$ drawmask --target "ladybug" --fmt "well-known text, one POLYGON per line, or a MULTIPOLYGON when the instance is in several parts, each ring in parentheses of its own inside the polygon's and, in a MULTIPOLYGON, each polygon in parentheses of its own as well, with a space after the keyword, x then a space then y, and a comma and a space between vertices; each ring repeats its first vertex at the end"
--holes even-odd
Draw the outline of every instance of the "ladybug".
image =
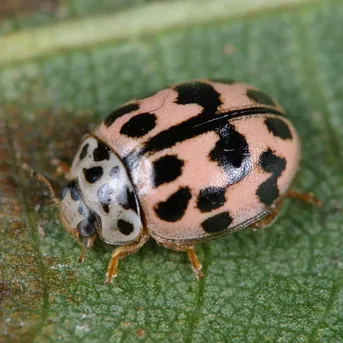
MULTIPOLYGON (((160 245, 173 250, 187 252, 193 268, 198 279, 202 276, 201 265, 194 250, 194 245, 227 235, 246 227, 257 229, 268 226, 276 216, 284 199, 288 197, 295 198, 317 205, 322 204, 313 195, 293 191, 290 187, 297 172, 300 158, 300 140, 294 127, 278 103, 269 96, 253 87, 243 83, 217 80, 198 80, 178 84, 140 100, 132 100, 114 111, 91 133, 85 136, 73 161, 68 176, 69 182, 62 192, 62 199, 59 203, 61 221, 68 232, 72 232, 85 247, 89 248, 97 237, 108 244, 121 246, 114 250, 106 275, 107 284, 117 275, 118 259, 137 252, 151 236, 160 245)), ((84 247, 79 260, 84 261, 84 247)))

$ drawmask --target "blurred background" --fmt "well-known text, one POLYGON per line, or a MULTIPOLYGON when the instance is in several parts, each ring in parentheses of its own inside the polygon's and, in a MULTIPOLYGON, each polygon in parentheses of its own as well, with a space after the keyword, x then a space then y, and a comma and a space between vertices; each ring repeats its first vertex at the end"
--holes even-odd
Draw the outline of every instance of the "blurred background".
POLYGON ((0 338, 0 342, 322 342, 341 342, 343 337, 343 259, 342 210, 343 80, 342 76, 343 2, 339 0, 232 0, 165 0, 0 0, 0 338), (19 167, 23 161, 51 179, 58 191, 65 180, 56 170, 57 161, 70 163, 83 134, 87 133, 109 113, 125 101, 143 96, 170 84, 196 78, 236 79, 250 83, 279 100, 298 131, 303 143, 303 160, 295 188, 314 192, 325 204, 320 210, 287 199, 277 223, 257 233, 248 228, 225 238, 197 246, 197 252, 203 263, 206 277, 196 281, 185 256, 159 247, 151 240, 136 255, 126 258, 114 283, 110 286, 102 284, 112 249, 98 243, 87 255, 83 265, 78 265, 79 246, 63 230, 45 187, 29 178, 19 167))

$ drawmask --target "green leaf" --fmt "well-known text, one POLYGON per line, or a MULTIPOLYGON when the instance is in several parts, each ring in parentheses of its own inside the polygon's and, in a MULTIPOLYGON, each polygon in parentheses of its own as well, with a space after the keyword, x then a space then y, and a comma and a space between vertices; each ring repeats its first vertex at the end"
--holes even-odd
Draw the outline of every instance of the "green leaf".
POLYGON ((342 232, 343 166, 343 81, 342 77, 343 1, 252 0, 248 1, 201 0, 156 2, 152 1, 100 1, 96 13, 93 1, 69 0, 64 3, 65 17, 41 21, 32 12, 20 18, 6 19, 11 34, 0 36, 0 300, 2 311, 0 323, 0 341, 19 342, 332 342, 342 342, 343 333, 343 236, 342 232), (251 83, 278 99, 299 131, 303 145, 302 167, 295 184, 296 189, 314 192, 325 204, 320 209, 289 200, 285 200, 279 220, 269 228, 255 232, 248 228, 230 236, 197 246, 196 250, 203 263, 206 277, 197 282, 185 255, 160 248, 151 239, 138 253, 120 261, 118 277, 112 285, 104 285, 104 277, 112 248, 98 243, 87 254, 84 264, 78 265, 79 247, 62 228, 45 186, 29 178, 20 166, 23 161, 51 178, 59 190, 64 179, 56 173, 55 159, 70 162, 82 136, 114 108, 130 98, 139 97, 172 83, 203 77, 238 79, 251 83))

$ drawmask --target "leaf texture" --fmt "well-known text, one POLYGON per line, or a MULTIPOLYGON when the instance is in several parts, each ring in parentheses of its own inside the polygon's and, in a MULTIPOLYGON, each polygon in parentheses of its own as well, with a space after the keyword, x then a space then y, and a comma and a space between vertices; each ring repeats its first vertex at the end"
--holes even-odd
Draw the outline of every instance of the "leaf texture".
POLYGON ((98 1, 69 0, 64 5, 69 14, 64 18, 55 18, 61 4, 51 10, 50 19, 39 20, 42 9, 7 19, 0 24, 1 32, 13 32, 0 38, 0 256, 0 341, 17 342, 327 342, 343 342, 343 239, 342 230, 343 168, 343 107, 342 82, 343 1, 213 1, 212 8, 207 1, 98 1), (45 187, 31 179, 19 166, 25 162, 52 179, 59 190, 64 180, 56 171, 55 159, 70 163, 82 136, 117 106, 130 99, 145 95, 169 84, 195 78, 224 78, 241 80, 253 84, 279 100, 297 128, 302 141, 302 166, 294 188, 313 192, 325 203, 321 210, 287 199, 277 222, 269 228, 255 232, 248 228, 230 236, 195 247, 203 263, 205 276, 197 283, 185 255, 163 249, 150 241, 136 254, 121 261, 119 273, 113 285, 103 285, 104 276, 112 249, 98 242, 87 254, 84 264, 77 264, 79 248, 63 229, 45 187), (182 18, 180 8, 197 9, 193 16, 182 18), (116 18, 116 29, 106 33, 106 24, 116 18), (153 24, 145 17, 154 12, 153 24))

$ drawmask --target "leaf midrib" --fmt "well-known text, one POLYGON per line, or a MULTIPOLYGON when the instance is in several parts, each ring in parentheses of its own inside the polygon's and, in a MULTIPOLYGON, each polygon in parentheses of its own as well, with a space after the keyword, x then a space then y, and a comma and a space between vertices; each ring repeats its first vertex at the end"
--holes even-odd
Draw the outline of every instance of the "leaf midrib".
POLYGON ((72 21, 67 21, 49 26, 24 31, 5 36, 0 39, 0 65, 12 64, 29 59, 53 54, 58 52, 84 48, 113 41, 120 41, 128 39, 136 39, 140 37, 148 36, 180 27, 186 27, 213 22, 217 23, 224 20, 239 18, 253 13, 254 17, 267 11, 279 10, 283 11, 301 7, 308 4, 320 4, 322 0, 258 0, 246 1, 234 0, 230 1, 224 0, 192 0, 186 1, 161 2, 147 4, 142 6, 107 15, 96 16, 72 21))

